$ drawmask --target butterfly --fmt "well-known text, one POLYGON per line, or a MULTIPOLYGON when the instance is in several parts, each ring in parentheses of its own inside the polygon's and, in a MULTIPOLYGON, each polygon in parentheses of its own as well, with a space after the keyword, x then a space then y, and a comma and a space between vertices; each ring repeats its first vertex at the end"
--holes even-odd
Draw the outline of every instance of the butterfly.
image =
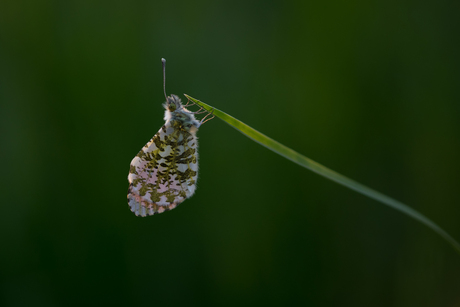
POLYGON ((167 211, 175 208, 186 199, 192 196, 195 192, 198 173, 198 144, 196 134, 201 125, 206 122, 205 118, 213 112, 209 113, 200 121, 195 118, 195 114, 203 113, 203 111, 192 112, 185 108, 190 104, 183 105, 179 97, 175 95, 166 96, 165 85, 165 59, 162 59, 164 80, 163 87, 166 100, 164 106, 166 110, 164 117, 165 123, 161 128, 131 161, 128 178, 129 186, 127 198, 131 211, 138 216, 148 216, 167 211))

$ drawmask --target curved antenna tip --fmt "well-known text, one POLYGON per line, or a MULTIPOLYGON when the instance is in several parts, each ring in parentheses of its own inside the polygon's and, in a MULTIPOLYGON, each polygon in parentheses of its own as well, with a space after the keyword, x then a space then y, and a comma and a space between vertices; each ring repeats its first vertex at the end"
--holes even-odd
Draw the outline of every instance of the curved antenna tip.
POLYGON ((161 60, 164 64, 166 61, 163 57, 161 60))

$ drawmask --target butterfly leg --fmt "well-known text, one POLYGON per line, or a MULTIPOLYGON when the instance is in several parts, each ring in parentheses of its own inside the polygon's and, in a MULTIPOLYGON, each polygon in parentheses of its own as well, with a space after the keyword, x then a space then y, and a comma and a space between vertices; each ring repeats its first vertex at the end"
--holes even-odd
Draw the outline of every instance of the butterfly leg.
POLYGON ((212 113, 214 112, 214 107, 213 110, 210 112, 204 117, 202 119, 200 122, 201 125, 214 118, 216 116, 212 113), (206 118, 210 115, 211 115, 213 116, 207 119, 206 118))
POLYGON ((195 114, 202 114, 207 112, 209 112, 201 107, 200 108, 198 111, 194 112, 191 113, 195 114))
POLYGON ((195 104, 193 101, 192 103, 189 97, 188 100, 186 104, 184 105, 183 106, 183 107, 187 107, 192 105, 196 105, 195 104))

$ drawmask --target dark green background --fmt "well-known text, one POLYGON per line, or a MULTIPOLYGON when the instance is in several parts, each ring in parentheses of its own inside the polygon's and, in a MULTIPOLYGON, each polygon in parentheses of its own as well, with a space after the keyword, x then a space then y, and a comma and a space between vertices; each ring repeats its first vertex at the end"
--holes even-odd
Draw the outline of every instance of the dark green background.
POLYGON ((35 1, 1 0, 0 5, 0 140, 1 176, 0 237, 0 306, 295 306, 460 306, 460 257, 448 244, 427 228, 404 215, 297 166, 253 142, 216 118, 200 128, 200 176, 196 195, 171 212, 147 218, 136 218, 129 210, 126 199, 129 162, 163 124, 161 56, 167 59, 167 93, 190 95, 223 110, 282 143, 339 172, 403 202, 425 214, 460 240, 460 1, 160 1, 35 1))

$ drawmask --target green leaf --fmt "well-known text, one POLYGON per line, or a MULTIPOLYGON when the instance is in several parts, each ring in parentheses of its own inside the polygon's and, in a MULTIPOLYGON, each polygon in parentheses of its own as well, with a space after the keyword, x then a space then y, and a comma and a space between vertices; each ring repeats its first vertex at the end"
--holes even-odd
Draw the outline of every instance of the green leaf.
POLYGON ((285 158, 320 175, 338 183, 357 192, 367 196, 401 212, 413 218, 430 228, 451 244, 454 249, 460 254, 460 244, 451 236, 434 222, 417 211, 398 201, 344 176, 306 157, 261 133, 233 117, 215 108, 185 94, 184 95, 189 99, 213 114, 248 137, 285 158))

